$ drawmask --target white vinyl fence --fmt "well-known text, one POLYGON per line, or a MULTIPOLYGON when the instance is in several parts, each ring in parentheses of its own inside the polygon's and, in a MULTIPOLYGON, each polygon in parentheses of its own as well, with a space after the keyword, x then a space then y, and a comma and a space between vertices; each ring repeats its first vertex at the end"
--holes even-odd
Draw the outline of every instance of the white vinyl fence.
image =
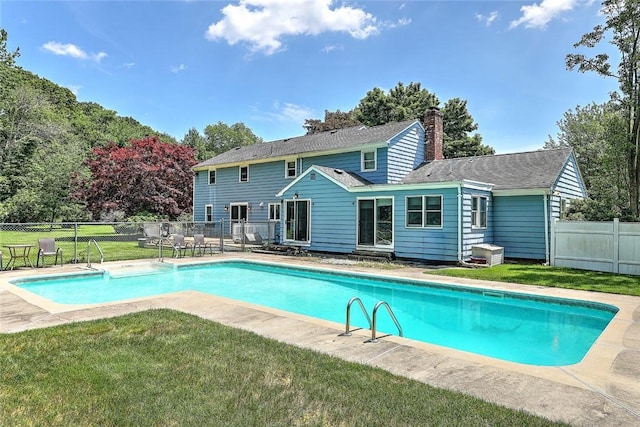
POLYGON ((556 266, 633 275, 640 275, 640 223, 624 223, 615 218, 612 222, 556 221, 552 223, 551 236, 551 265, 556 266))

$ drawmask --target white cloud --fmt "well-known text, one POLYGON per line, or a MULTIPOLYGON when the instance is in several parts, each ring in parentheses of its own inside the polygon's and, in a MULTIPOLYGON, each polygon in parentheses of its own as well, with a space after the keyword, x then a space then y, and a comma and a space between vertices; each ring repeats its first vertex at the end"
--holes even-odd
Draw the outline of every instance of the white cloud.
POLYGON ((170 69, 171 72, 176 73, 186 70, 187 67, 183 64, 178 65, 180 66, 171 66, 170 69))
POLYGON ((300 0, 293 2, 289 0, 240 0, 238 5, 229 4, 222 9, 223 19, 210 25, 205 36, 211 40, 225 39, 231 46, 241 42, 247 43, 251 51, 270 55, 284 48, 282 38, 286 36, 303 35, 318 35, 325 32, 345 32, 356 39, 364 39, 379 32, 376 18, 363 10, 343 5, 332 8, 333 0, 300 0))
POLYGON ((337 51, 340 50, 340 51, 344 50, 344 46, 340 45, 326 45, 322 50, 322 52, 327 53, 329 53, 333 51, 337 51))
POLYGON ((487 25, 485 26, 490 26, 499 16, 498 12, 496 11, 492 11, 488 15, 476 14, 476 18, 479 22, 484 23, 487 25))
POLYGON ((521 7, 522 16, 518 19, 510 23, 510 29, 523 25, 527 28, 545 28, 548 23, 549 22, 564 12, 571 10, 576 6, 577 0, 543 0, 538 4, 526 5, 521 7))
POLYGON ((124 63, 123 65, 123 68, 130 69, 135 67, 136 65, 136 63, 132 62, 128 63, 124 63))
POLYGON ((386 28, 393 28, 405 26, 410 24, 413 21, 409 18, 400 18, 395 22, 385 23, 381 25, 385 27, 386 28))
POLYGON ((306 119, 312 118, 317 115, 315 111, 308 107, 291 103, 282 103, 275 101, 269 111, 263 111, 256 107, 254 109, 254 118, 264 122, 281 125, 292 125, 299 126, 301 130, 306 119))
POLYGON ((271 117, 281 122, 291 122, 302 125, 306 119, 313 117, 315 113, 311 108, 291 103, 285 103, 281 105, 279 102, 275 102, 273 106, 274 112, 271 113, 271 117))
POLYGON ((73 44, 64 44, 56 42, 51 41, 46 43, 42 46, 43 49, 57 55, 66 56, 70 56, 74 58, 85 60, 92 60, 96 62, 100 62, 103 59, 108 56, 106 53, 102 52, 95 54, 89 54, 81 49, 77 46, 73 44))

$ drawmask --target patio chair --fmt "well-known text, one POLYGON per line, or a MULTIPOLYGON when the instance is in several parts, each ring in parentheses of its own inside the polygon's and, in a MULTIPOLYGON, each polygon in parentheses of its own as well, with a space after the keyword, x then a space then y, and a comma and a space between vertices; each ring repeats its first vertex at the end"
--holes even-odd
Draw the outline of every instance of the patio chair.
POLYGON ((160 231, 160 227, 158 223, 144 223, 143 226, 143 233, 147 240, 147 243, 154 244, 158 244, 160 240, 161 235, 160 231))
POLYGON ((173 238, 172 247, 172 257, 176 258, 177 257, 184 257, 186 253, 187 249, 191 249, 192 247, 191 243, 186 243, 185 240, 184 235, 180 234, 176 234, 173 238))
POLYGON ((203 255, 209 248, 209 254, 212 255, 213 253, 213 246, 211 242, 206 242, 205 239, 204 234, 194 234, 194 243, 192 249, 192 256, 196 255, 196 250, 198 255, 203 255))
POLYGON ((36 268, 39 264, 40 259, 42 259, 42 266, 45 267, 45 256, 55 256, 54 265, 57 265, 58 257, 60 257, 60 265, 63 266, 63 253, 61 248, 56 248, 55 239, 51 238, 42 238, 38 240, 39 246, 39 250, 37 256, 36 268))

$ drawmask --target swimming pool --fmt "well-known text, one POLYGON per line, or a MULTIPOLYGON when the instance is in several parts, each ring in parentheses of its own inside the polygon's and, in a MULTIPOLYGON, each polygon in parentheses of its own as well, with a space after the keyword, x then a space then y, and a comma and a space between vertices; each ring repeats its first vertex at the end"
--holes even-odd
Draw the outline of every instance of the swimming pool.
MULTIPOLYGON (((615 306, 597 303, 499 291, 378 277, 242 261, 224 261, 207 264, 159 267, 150 272, 121 275, 104 273, 47 276, 12 280, 13 284, 55 302, 65 304, 89 304, 110 302, 187 290, 194 290, 345 324, 345 306, 352 297, 359 297, 369 313, 377 302, 386 301, 392 309, 407 338, 515 362, 543 366, 557 366, 573 364, 581 360, 618 310, 615 306)), ((377 330, 383 333, 397 334, 398 330, 384 310, 379 310, 377 330)), ((351 327, 370 328, 359 308, 353 306, 351 327)))

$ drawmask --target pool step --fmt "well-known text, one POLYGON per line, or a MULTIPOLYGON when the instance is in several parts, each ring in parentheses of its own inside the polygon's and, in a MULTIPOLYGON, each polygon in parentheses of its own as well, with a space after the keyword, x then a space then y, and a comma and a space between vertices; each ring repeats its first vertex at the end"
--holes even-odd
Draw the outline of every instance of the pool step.
POLYGON ((166 271, 167 267, 157 264, 148 264, 144 265, 127 265, 112 267, 104 270, 108 273, 110 277, 128 277, 162 273, 162 272, 166 271))

